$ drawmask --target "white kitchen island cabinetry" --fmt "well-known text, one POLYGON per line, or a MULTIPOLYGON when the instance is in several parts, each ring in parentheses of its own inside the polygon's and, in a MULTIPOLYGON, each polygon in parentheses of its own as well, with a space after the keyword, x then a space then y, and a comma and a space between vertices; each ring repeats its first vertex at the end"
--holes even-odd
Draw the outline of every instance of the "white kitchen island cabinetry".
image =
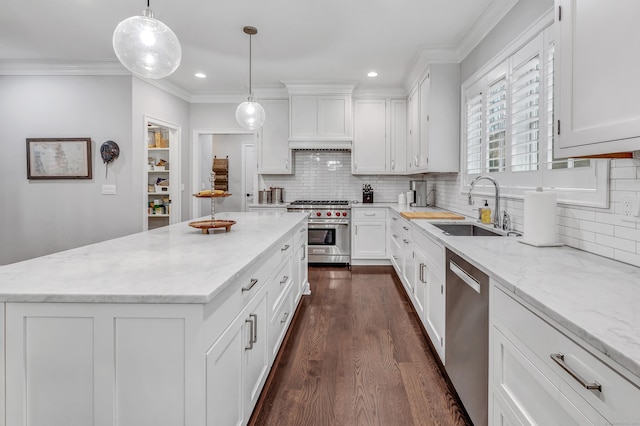
POLYGON ((295 280, 299 275, 288 271, 301 267, 294 258, 292 243, 301 229, 306 229, 306 216, 302 214, 264 215, 234 212, 236 223, 231 231, 207 235, 182 223, 7 266, 0 267, 0 296, 6 309, 2 355, 6 366, 6 425, 41 424, 57 426, 96 424, 144 425, 188 425, 247 424, 296 307, 295 280), (281 308, 289 312, 284 322, 279 318, 277 328, 270 327, 281 308), (163 254, 162 276, 155 276, 157 261, 163 254))
POLYGON ((558 158, 604 154, 640 150, 640 104, 636 101, 640 96, 637 71, 640 67, 640 56, 630 53, 636 51, 640 37, 640 28, 637 24, 637 18, 640 14, 640 2, 629 0, 611 2, 602 0, 579 1, 575 0, 555 0, 555 29, 556 54, 555 63, 555 132, 554 155, 558 158))
POLYGON ((267 118, 263 126, 258 134, 258 173, 263 174, 293 174, 292 152, 289 148, 288 136, 289 132, 289 103, 287 99, 261 99, 259 103, 263 106, 267 118))
POLYGON ((585 348, 585 343, 558 328, 501 289, 499 285, 492 284, 492 311, 490 337, 490 373, 491 391, 490 406, 494 407, 492 425, 502 424, 506 412, 517 418, 517 424, 532 425, 537 424, 586 425, 619 424, 633 424, 640 419, 637 403, 640 399, 640 389, 585 348))
POLYGON ((387 259, 387 208, 358 208, 352 209, 353 219, 352 234, 353 250, 352 259, 387 259))

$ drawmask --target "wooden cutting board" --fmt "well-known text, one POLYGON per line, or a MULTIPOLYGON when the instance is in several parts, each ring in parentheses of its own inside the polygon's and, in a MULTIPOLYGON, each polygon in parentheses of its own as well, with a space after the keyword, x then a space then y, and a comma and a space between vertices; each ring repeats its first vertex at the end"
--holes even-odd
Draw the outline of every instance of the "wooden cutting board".
POLYGON ((400 214, 404 217, 408 219, 439 219, 460 220, 464 220, 465 218, 464 216, 450 212, 401 212, 400 214))

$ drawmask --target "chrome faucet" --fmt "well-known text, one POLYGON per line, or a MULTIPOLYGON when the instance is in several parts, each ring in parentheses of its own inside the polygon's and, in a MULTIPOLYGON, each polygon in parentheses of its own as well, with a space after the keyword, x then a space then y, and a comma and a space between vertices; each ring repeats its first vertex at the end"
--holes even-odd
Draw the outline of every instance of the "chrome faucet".
POLYGON ((475 185, 478 181, 483 179, 488 180, 494 184, 495 188, 495 205, 493 213, 493 224, 495 228, 500 228, 500 217, 499 213, 500 199, 500 192, 499 185, 497 181, 491 177, 487 176, 478 176, 471 182, 469 191, 468 196, 468 204, 473 205, 474 203, 472 197, 472 191, 475 185))

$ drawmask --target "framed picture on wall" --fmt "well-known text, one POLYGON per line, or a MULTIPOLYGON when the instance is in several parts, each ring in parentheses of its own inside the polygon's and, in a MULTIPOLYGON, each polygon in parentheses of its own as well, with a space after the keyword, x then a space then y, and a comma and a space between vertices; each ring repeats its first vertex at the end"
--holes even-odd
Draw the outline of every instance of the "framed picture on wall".
POLYGON ((91 138, 27 138, 27 179, 92 179, 91 138))

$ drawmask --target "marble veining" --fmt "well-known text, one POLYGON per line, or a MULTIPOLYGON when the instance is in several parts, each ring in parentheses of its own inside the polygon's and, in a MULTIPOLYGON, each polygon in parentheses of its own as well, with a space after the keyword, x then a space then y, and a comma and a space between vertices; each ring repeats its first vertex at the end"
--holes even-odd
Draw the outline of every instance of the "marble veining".
POLYGON ((113 303, 207 303, 234 281, 245 271, 273 250, 296 227, 306 222, 306 213, 237 213, 216 214, 217 219, 229 219, 237 221, 228 233, 220 230, 206 236, 185 222, 53 254, 0 267, 0 302, 62 302, 113 303))

